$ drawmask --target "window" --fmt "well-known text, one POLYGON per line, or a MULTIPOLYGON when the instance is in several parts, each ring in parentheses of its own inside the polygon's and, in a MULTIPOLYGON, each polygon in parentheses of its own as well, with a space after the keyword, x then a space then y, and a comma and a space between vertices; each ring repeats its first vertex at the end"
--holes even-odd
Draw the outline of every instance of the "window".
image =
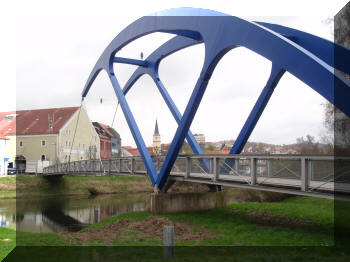
POLYGON ((19 141, 19 147, 23 147, 23 141, 19 141))
POLYGON ((68 141, 66 141, 66 147, 68 147, 68 141))
POLYGON ((41 146, 46 146, 46 141, 44 140, 41 141, 41 146))
POLYGON ((46 159, 45 155, 41 155, 41 161, 45 161, 46 159))

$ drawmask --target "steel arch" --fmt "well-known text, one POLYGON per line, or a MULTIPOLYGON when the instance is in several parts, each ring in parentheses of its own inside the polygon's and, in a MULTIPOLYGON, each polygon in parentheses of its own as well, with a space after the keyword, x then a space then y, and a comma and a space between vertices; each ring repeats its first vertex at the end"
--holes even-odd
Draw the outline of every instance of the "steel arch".
POLYGON ((240 152, 248 138, 266 105, 275 87, 286 70, 308 85, 349 116, 350 110, 348 103, 350 96, 349 81, 333 70, 338 69, 349 74, 349 66, 345 63, 350 60, 350 51, 321 38, 293 29, 271 24, 245 21, 245 20, 209 10, 189 8, 179 8, 164 11, 140 18, 126 28, 112 40, 98 60, 85 85, 82 96, 86 96, 93 82, 101 70, 105 70, 108 74, 126 119, 153 185, 157 185, 161 189, 164 185, 175 161, 185 137, 191 142, 191 146, 195 153, 201 153, 189 129, 202 98, 211 75, 220 59, 231 49, 240 46, 245 47, 263 56, 272 62, 271 74, 267 83, 243 127, 231 152, 235 153, 240 152), (160 173, 158 174, 124 95, 144 72, 152 77, 178 124, 177 129, 160 173), (181 116, 158 76, 158 64, 165 56, 191 45, 203 43, 205 47, 205 58, 201 73, 186 108, 183 116, 181 116), (116 53, 124 46, 136 39, 152 32, 165 32, 178 35, 160 47, 144 61, 115 57, 116 53), (127 63, 139 66, 122 91, 113 69, 113 63, 127 63), (333 50, 341 51, 344 61, 334 63, 333 50), (343 95, 335 101, 334 96, 334 89, 343 95))

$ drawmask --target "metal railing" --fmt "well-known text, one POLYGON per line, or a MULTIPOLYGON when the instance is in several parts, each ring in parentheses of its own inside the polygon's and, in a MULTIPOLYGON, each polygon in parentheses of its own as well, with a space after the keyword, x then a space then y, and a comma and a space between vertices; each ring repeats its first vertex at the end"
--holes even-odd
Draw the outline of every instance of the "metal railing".
MULTIPOLYGON (((202 183, 238 186, 248 185, 251 187, 271 187, 283 189, 293 189, 302 192, 321 192, 332 193, 335 191, 342 193, 350 193, 350 158, 336 158, 343 163, 334 173, 335 156, 319 155, 315 156, 309 155, 189 155, 178 157, 174 165, 170 174, 171 179, 196 182, 202 183)), ((85 160, 66 163, 58 164, 44 168, 44 175, 67 174, 73 173, 77 174, 100 173, 107 175, 112 174, 147 175, 141 157, 127 157, 123 158, 118 158, 99 160, 85 160)), ((163 163, 165 158, 164 156, 152 158, 157 169, 159 170, 163 163)))

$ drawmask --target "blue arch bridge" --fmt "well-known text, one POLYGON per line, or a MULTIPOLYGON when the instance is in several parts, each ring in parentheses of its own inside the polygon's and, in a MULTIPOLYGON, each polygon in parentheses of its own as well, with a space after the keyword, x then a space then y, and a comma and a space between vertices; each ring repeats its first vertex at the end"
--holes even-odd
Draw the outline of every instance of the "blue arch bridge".
POLYGON ((333 156, 259 155, 243 155, 241 152, 280 80, 286 71, 295 76, 339 109, 346 117, 350 117, 350 82, 345 76, 350 74, 350 50, 329 41, 301 31, 279 25, 260 22, 252 22, 225 14, 209 10, 190 8, 177 8, 159 12, 140 18, 128 26, 115 37, 100 56, 88 78, 82 93, 82 100, 86 97, 95 79, 101 71, 105 71, 108 75, 128 125, 141 156, 138 157, 70 162, 47 167, 44 171, 45 176, 73 173, 104 172, 108 174, 147 175, 154 186, 156 192, 166 192, 174 181, 187 181, 207 184, 214 190, 220 190, 221 186, 228 186, 259 189, 263 190, 333 198, 335 193, 345 198, 350 191, 350 162, 347 157, 337 158, 333 156), (205 155, 190 131, 190 127, 214 70, 224 55, 231 50, 240 47, 245 47, 271 61, 272 65, 269 77, 228 155, 223 156, 205 155), (150 75, 178 125, 177 129, 166 156, 153 159, 149 153, 125 96, 138 79, 145 74, 150 75), (160 78, 158 72, 160 62, 166 57, 180 50, 203 43, 205 50, 205 56, 201 71, 183 115, 181 115, 175 103, 170 96, 160 78), (155 32, 162 32, 175 35, 170 39, 143 60, 132 59, 118 56, 119 51, 134 40, 155 32), (137 68, 125 85, 121 87, 113 67, 114 63, 134 64, 137 68), (187 156, 179 156, 179 151, 186 138, 195 155, 187 156))

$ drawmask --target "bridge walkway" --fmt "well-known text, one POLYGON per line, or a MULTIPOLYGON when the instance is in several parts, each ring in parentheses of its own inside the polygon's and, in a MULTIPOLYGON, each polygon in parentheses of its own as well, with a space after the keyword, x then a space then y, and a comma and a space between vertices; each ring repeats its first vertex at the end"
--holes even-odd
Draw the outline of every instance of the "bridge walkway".
MULTIPOLYGON (((350 199, 350 158, 337 158, 327 155, 241 155, 191 155, 178 157, 168 179, 172 181, 183 181, 221 186, 263 190, 267 191, 328 198, 350 199), (209 167, 202 164, 204 159, 209 163, 209 167)), ((123 158, 118 158, 99 160, 85 160, 59 164, 54 165, 44 168, 43 176, 47 177, 54 176, 61 176, 70 174, 79 175, 87 174, 114 175, 147 176, 141 157, 125 157, 123 158)), ((159 170, 163 163, 165 157, 153 157, 153 161, 159 170)))

